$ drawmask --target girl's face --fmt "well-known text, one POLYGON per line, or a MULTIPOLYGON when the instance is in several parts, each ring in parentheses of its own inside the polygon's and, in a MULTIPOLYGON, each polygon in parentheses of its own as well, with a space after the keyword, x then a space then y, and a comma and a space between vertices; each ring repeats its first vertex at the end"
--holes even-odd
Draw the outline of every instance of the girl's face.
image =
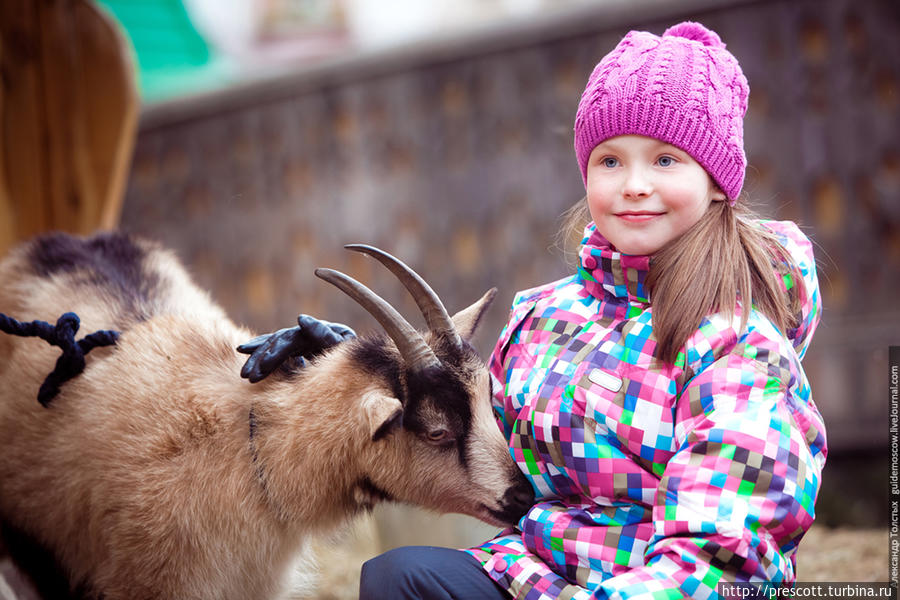
POLYGON ((606 140, 594 148, 590 156, 587 169, 587 202, 591 216, 599 231, 619 252, 632 255, 652 255, 666 244, 680 236, 698 222, 713 201, 724 201, 727 197, 714 183, 702 166, 681 149, 656 139, 637 135, 623 135, 606 140))

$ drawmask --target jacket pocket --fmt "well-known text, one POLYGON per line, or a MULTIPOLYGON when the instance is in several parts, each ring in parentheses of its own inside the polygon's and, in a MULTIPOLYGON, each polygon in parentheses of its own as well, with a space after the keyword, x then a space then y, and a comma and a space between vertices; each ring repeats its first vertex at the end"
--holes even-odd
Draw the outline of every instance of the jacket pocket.
POLYGON ((586 427, 591 423, 598 443, 610 444, 610 454, 618 452, 659 476, 667 461, 675 451, 674 428, 674 382, 654 371, 619 363, 613 369, 585 361, 573 380, 573 408, 582 407, 586 427))

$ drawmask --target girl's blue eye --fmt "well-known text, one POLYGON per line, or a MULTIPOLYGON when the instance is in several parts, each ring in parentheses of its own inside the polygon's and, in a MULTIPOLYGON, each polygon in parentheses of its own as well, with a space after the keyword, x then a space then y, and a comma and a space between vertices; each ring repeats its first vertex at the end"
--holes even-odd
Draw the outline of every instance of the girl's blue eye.
POLYGON ((658 164, 662 167, 668 167, 674 164, 675 160, 669 156, 662 156, 657 160, 658 164))
POLYGON ((606 167, 609 168, 613 168, 617 166, 619 161, 615 158, 611 157, 607 157, 602 160, 602 164, 606 167))

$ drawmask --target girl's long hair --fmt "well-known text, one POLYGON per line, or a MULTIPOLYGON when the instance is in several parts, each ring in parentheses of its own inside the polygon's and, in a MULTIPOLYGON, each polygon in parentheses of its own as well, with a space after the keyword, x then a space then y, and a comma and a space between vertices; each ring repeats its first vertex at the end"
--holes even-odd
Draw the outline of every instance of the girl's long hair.
MULTIPOLYGON (((656 359, 671 365, 675 363, 682 348, 708 315, 718 312, 734 314, 739 304, 744 307, 752 306, 764 314, 783 332, 797 326, 800 307, 799 289, 802 279, 794 261, 772 233, 757 224, 758 217, 743 206, 730 206, 727 202, 715 201, 697 223, 683 235, 664 246, 651 257, 649 270, 645 283, 653 309, 653 331, 657 342, 656 359), (796 285, 787 290, 782 278, 789 273, 796 285)), ((585 200, 565 213, 561 236, 571 241, 589 219, 585 200)), ((750 311, 744 308, 741 312, 741 330, 745 327, 750 311)))

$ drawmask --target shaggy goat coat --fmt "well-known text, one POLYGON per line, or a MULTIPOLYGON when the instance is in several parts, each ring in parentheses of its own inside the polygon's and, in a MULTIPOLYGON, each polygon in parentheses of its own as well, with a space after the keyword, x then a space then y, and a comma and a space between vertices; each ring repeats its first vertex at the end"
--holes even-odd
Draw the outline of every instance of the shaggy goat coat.
MULTIPOLYGON (((0 438, 4 444, 0 469, 0 520, 48 550, 80 593, 106 599, 265 599, 301 584, 291 581, 305 540, 388 498, 449 512, 463 512, 497 524, 514 522, 533 498, 529 484, 515 466, 490 411, 488 371, 468 344, 454 346, 451 365, 440 343, 435 351, 441 362, 426 372, 440 384, 418 395, 403 386, 421 375, 403 368, 404 362, 386 337, 340 343, 300 371, 277 374, 253 385, 239 377, 245 358, 234 349, 254 336, 227 319, 223 311, 192 283, 174 255, 151 243, 111 234, 85 239, 57 235, 38 239, 13 251, 0 265, 0 312, 26 319, 55 320, 63 311, 77 312, 84 332, 110 328, 121 332, 117 346, 93 350, 82 374, 65 383, 46 409, 35 400, 36 391, 60 352, 39 339, 0 335, 0 438), (446 381, 463 396, 438 397, 446 381)), ((468 339, 491 298, 490 293, 452 319, 462 340, 468 339)))

